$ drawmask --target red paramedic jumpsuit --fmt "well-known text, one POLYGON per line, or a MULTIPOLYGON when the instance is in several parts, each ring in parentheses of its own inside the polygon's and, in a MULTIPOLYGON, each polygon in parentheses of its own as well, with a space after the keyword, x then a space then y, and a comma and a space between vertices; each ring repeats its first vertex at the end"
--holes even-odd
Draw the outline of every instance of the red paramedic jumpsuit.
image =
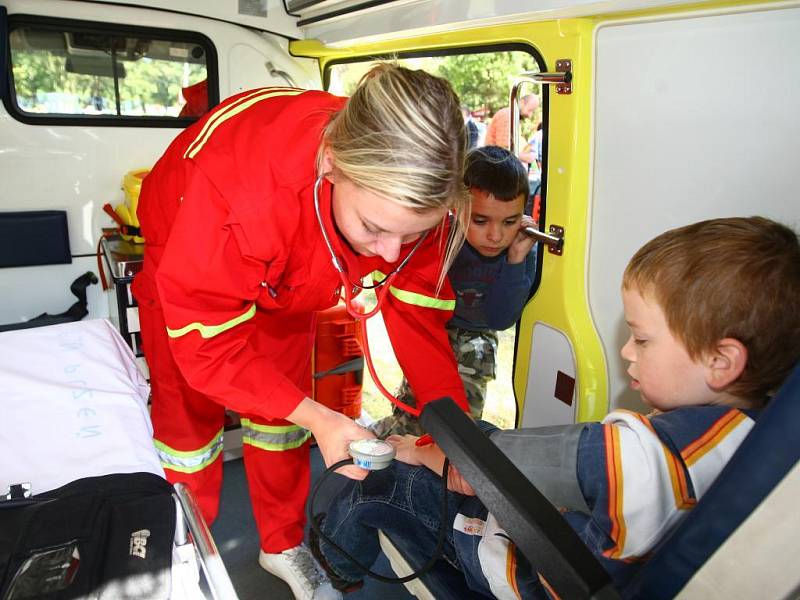
MULTIPOLYGON (((169 481, 189 483, 209 524, 216 517, 222 476, 221 452, 225 406, 242 416, 245 467, 262 550, 273 554, 300 544, 303 538, 304 508, 310 481, 308 432, 284 419, 311 390, 310 361, 315 331, 315 312, 337 304, 341 280, 334 269, 315 215, 313 199, 317 154, 325 124, 347 101, 327 93, 286 88, 262 88, 232 97, 179 135, 144 180, 137 210, 146 244, 144 266, 132 285, 140 312, 144 350, 152 377, 154 439, 169 481)), ((398 360, 421 403, 449 395, 467 410, 465 395, 445 329, 455 303, 449 283, 436 295, 445 231, 433 230, 395 280, 381 310, 398 360)), ((319 194, 322 217, 337 254, 344 260, 351 282, 376 270, 389 274, 394 266, 377 257, 358 256, 336 235, 331 210, 331 185, 326 179, 319 194)), ((401 256, 405 256, 413 244, 407 244, 401 256)))

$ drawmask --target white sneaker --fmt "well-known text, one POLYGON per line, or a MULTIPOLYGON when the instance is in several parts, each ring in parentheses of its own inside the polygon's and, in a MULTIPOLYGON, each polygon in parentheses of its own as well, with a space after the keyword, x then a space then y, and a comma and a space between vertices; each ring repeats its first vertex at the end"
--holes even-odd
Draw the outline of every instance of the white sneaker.
POLYGON ((340 600, 344 597, 338 590, 334 589, 330 581, 305 544, 294 547, 277 554, 266 553, 261 549, 259 557, 260 566, 288 584, 297 600, 340 600))

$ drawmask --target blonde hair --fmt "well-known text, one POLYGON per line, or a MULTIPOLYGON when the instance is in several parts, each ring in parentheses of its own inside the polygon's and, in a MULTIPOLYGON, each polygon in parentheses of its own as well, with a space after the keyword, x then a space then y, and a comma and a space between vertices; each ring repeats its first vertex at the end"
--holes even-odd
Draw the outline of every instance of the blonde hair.
POLYGON ((319 170, 325 148, 331 153, 335 169, 358 186, 417 211, 447 208, 457 215, 450 229, 439 280, 440 287, 448 268, 462 245, 469 220, 469 197, 462 181, 466 141, 465 127, 458 97, 447 81, 420 70, 411 70, 394 64, 382 63, 372 68, 363 78, 344 108, 336 114, 325 129, 318 159, 319 170))
POLYGON ((739 379, 730 386, 729 392, 745 399, 760 399, 778 387, 800 357, 800 311, 797 306, 800 295, 800 246, 797 235, 786 226, 762 217, 713 219, 667 231, 644 245, 629 262, 623 277, 623 288, 651 296, 663 311, 670 331, 681 341, 691 357, 696 360, 725 338, 734 338, 744 344, 748 352, 747 364, 739 379))

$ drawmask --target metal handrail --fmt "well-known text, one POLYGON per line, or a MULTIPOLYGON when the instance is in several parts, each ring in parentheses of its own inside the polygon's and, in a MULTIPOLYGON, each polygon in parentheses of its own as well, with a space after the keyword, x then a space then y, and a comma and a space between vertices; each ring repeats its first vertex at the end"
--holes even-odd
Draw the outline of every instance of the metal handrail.
POLYGON ((271 61, 266 61, 265 66, 270 75, 274 77, 281 77, 288 83, 290 87, 298 87, 295 81, 288 72, 277 68, 275 66, 271 61))
POLYGON ((184 483, 174 483, 175 497, 179 504, 186 524, 191 535, 191 540, 200 558, 201 567, 205 575, 209 589, 214 600, 239 600, 234 587, 211 534, 194 497, 190 490, 184 483))
POLYGON ((511 113, 510 124, 510 151, 516 155, 517 154, 519 129, 519 111, 518 102, 519 92, 523 85, 528 84, 540 84, 544 85, 566 83, 570 83, 572 76, 571 71, 546 72, 531 72, 522 72, 512 86, 510 93, 509 104, 511 113))

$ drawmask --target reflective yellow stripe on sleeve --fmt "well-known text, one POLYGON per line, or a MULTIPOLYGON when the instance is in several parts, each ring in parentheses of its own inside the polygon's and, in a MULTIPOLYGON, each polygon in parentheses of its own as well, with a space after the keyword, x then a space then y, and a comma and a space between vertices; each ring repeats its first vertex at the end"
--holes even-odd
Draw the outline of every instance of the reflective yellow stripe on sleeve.
POLYGON ((290 88, 269 88, 256 91, 243 97, 215 113, 204 125, 201 131, 188 147, 183 158, 194 158, 200 151, 213 133, 221 124, 259 102, 274 97, 299 95, 306 90, 290 88))
POLYGON ((220 429, 210 442, 201 448, 189 451, 179 451, 155 439, 153 441, 162 466, 165 469, 185 473, 195 473, 208 467, 216 460, 223 448, 223 429, 220 429))
MULTIPOLYGON (((400 289, 394 286, 390 286, 390 293, 399 300, 405 303, 418 306, 440 310, 451 311, 455 309, 455 300, 444 300, 429 296, 400 289)), ((373 281, 377 277, 382 280, 387 276, 381 272, 376 270, 372 273, 373 281)))
POLYGON ((296 425, 272 426, 257 424, 248 419, 242 419, 241 424, 243 432, 242 442, 263 450, 276 451, 288 450, 300 447, 304 442, 310 438, 310 432, 303 428, 296 425))
POLYGON ((180 337, 196 329, 204 339, 210 338, 220 334, 254 317, 256 312, 256 306, 254 302, 249 309, 244 313, 227 322, 217 325, 207 325, 197 322, 191 323, 179 329, 171 329, 167 327, 167 332, 170 338, 175 338, 180 337))

